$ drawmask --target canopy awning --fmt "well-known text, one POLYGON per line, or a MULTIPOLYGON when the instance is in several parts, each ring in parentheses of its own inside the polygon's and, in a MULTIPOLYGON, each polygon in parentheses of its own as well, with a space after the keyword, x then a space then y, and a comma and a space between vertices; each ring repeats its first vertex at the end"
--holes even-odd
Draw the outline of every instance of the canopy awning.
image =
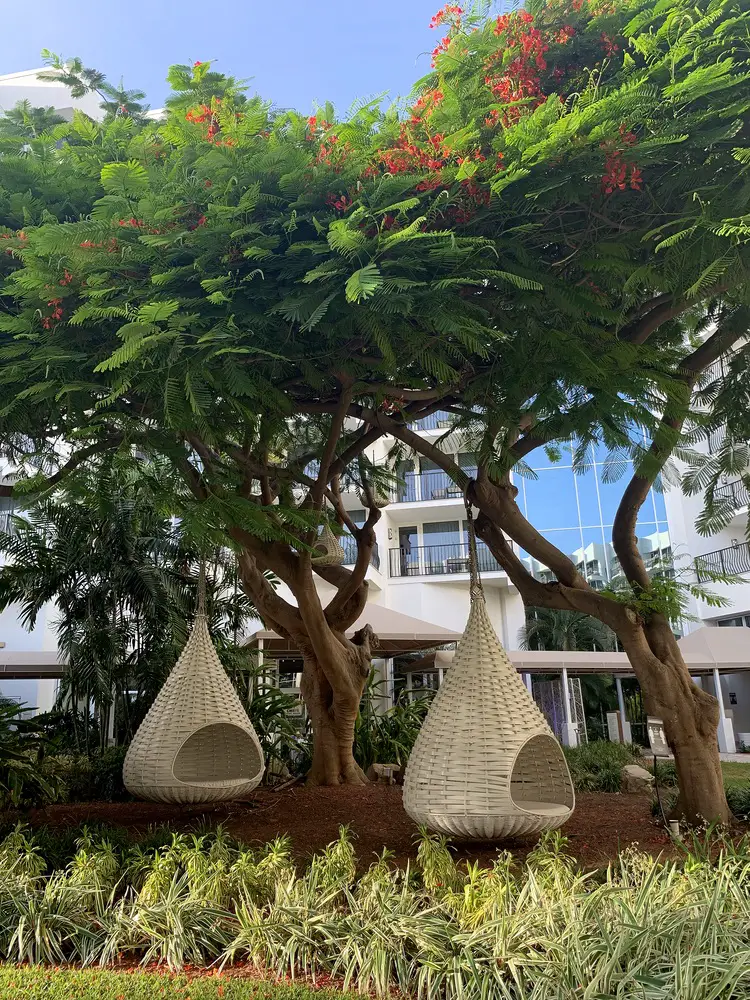
POLYGON ((58 651, 27 651, 9 650, 0 647, 0 679, 53 679, 62 677, 65 665, 58 651))
MULTIPOLYGON (((349 637, 368 623, 378 637, 380 644, 375 655, 392 656, 401 653, 425 650, 456 642, 461 638, 461 634, 439 625, 428 623, 377 604, 368 604, 364 612, 346 632, 349 637)), ((245 645, 258 646, 261 640, 264 653, 275 655, 298 652, 293 641, 281 637, 271 630, 259 630, 247 639, 245 645)))
MULTIPOLYGON (((715 668, 722 672, 750 671, 750 627, 731 627, 723 628, 704 626, 677 641, 691 674, 711 673, 715 668)), ((625 653, 584 651, 529 651, 509 650, 508 655, 518 672, 544 674, 559 672, 564 667, 572 674, 621 674, 632 673, 632 668, 625 653)), ((408 671, 421 671, 447 669, 453 660, 453 651, 437 651, 409 664, 408 671)))

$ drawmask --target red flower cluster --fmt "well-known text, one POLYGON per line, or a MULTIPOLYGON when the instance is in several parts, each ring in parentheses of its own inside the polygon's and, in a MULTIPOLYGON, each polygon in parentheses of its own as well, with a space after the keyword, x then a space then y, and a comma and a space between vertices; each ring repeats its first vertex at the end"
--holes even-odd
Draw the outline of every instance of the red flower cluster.
POLYGON ((430 29, 434 29, 443 24, 449 24, 455 28, 460 27, 461 18, 464 12, 460 6, 456 5, 447 4, 436 13, 432 18, 429 25, 430 29))
POLYGON ((461 20, 463 13, 463 9, 459 6, 451 4, 447 4, 434 15, 430 22, 430 28, 434 29, 441 25, 449 24, 449 33, 443 37, 435 48, 432 53, 431 66, 435 68, 439 55, 446 51, 450 44, 453 34, 459 31, 461 27, 461 20))
POLYGON ((63 278, 59 282, 60 285, 63 286, 69 285, 73 280, 73 275, 65 268, 63 278))
POLYGON ((411 120, 412 124, 417 124, 421 122, 423 118, 429 118, 444 99, 444 93, 438 89, 425 90, 420 96, 411 110, 411 120))
POLYGON ((133 217, 129 219, 120 219, 118 223, 120 227, 124 227, 139 228, 143 227, 144 222, 133 217))
POLYGON ((423 145, 419 145, 412 132, 411 123, 402 123, 400 131, 400 135, 394 147, 380 151, 380 159, 389 173, 419 172, 420 170, 439 171, 447 164, 450 153, 443 145, 444 134, 427 135, 423 145))
POLYGON ((108 253, 116 252, 119 248, 118 242, 115 238, 111 238, 107 244, 103 243, 95 243, 89 240, 84 241, 79 244, 80 248, 91 249, 106 249, 108 253))
POLYGON ((185 116, 187 121, 196 124, 202 124, 213 117, 213 113, 211 107, 205 104, 201 104, 196 108, 189 109, 185 116))
POLYGON ((62 298, 53 298, 47 302, 48 307, 54 307, 53 312, 48 316, 43 317, 42 322, 43 328, 48 330, 51 329, 55 322, 59 321, 63 317, 62 298))
POLYGON ((624 159, 622 147, 631 148, 637 144, 637 136, 623 124, 620 128, 620 142, 610 140, 600 145, 606 152, 604 171, 601 180, 601 189, 603 194, 609 195, 618 190, 623 191, 629 186, 632 190, 642 190, 643 179, 641 170, 635 163, 624 159))
POLYGON ((600 40, 604 50, 605 56, 610 57, 620 50, 620 46, 616 44, 615 38, 607 35, 606 33, 602 32, 600 40))
POLYGON ((338 211, 344 211, 352 205, 352 201, 346 194, 338 195, 334 193, 329 193, 326 198, 326 204, 334 208, 338 211))
MULTIPOLYGON (((519 11, 497 17, 494 32, 498 37, 504 36, 505 47, 498 50, 485 64, 485 83, 499 101, 510 105, 523 103, 527 106, 536 107, 544 100, 539 73, 547 69, 547 63, 544 56, 549 47, 546 37, 538 28, 533 27, 534 16, 525 11, 519 11), (504 53, 509 49, 518 52, 507 66, 502 66, 504 53)), ((498 117, 506 127, 515 123, 520 119, 521 107, 510 107, 498 117)))
POLYGON ((554 39, 557 44, 567 44, 568 41, 574 37, 576 33, 574 28, 570 25, 565 25, 555 34, 554 39))
POLYGON ((343 167, 344 163, 351 152, 351 144, 347 142, 340 142, 339 136, 334 134, 327 137, 325 141, 321 143, 316 159, 316 163, 331 167, 333 168, 335 172, 340 172, 343 167))

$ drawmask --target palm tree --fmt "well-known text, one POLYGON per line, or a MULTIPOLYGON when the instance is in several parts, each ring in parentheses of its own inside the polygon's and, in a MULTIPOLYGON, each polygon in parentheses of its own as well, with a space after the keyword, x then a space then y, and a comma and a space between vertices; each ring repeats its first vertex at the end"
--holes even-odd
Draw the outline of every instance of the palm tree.
POLYGON ((14 107, 4 112, 0 117, 0 138, 7 138, 31 140, 48 131, 57 125, 63 123, 67 120, 57 113, 53 107, 33 107, 28 100, 23 100, 16 103, 14 107))
MULTIPOLYGON (((9 560, 0 570, 0 610, 18 604, 20 622, 31 631, 45 605, 56 605, 58 642, 67 665, 60 692, 60 702, 76 715, 83 705, 84 730, 77 742, 89 749, 89 704, 99 717, 102 742, 106 737, 109 713, 115 711, 120 736, 129 739, 161 686, 184 643, 197 600, 199 554, 173 519, 155 510, 153 496, 141 486, 116 479, 97 483, 97 493, 43 501, 23 516, 14 517, 9 531, 0 533, 0 550, 9 560)), ((248 619, 256 616, 252 604, 234 582, 234 557, 224 550, 216 550, 207 566, 207 610, 212 633, 226 666, 234 666, 240 656, 236 641, 248 619)))
POLYGON ((588 650, 611 651, 616 648, 616 638, 614 633, 601 621, 581 612, 542 608, 528 608, 526 624, 519 630, 518 637, 519 647, 524 650, 558 650, 563 651, 588 650))

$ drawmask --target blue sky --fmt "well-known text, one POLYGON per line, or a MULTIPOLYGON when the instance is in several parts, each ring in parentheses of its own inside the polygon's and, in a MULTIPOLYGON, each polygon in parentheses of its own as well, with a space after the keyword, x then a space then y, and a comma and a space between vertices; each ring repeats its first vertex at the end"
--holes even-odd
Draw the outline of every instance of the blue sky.
POLYGON ((429 53, 440 35, 428 28, 429 20, 441 4, 440 0, 380 0, 379 4, 345 0, 230 0, 224 3, 193 0, 133 0, 120 6, 98 0, 32 0, 28 3, 0 0, 0 75, 40 65, 40 50, 45 47, 67 56, 78 55, 88 64, 104 71, 114 83, 123 75, 126 87, 145 89, 152 107, 160 107, 167 92, 164 75, 170 63, 217 59, 216 68, 242 78, 251 78, 250 89, 282 106, 307 112, 315 101, 332 100, 341 112, 356 98, 371 97, 388 90, 394 98, 408 92, 413 82, 429 70, 429 53))

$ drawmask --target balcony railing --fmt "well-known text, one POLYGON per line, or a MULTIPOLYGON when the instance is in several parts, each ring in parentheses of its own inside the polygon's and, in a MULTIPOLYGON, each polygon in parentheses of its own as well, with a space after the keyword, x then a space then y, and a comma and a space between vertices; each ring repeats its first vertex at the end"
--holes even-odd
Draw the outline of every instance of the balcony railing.
MULTIPOLYGON (((452 499, 461 499, 463 495, 462 489, 443 471, 438 470, 420 473, 408 472, 403 475, 403 482, 398 485, 392 493, 392 503, 403 503, 452 499)), ((468 476, 474 478, 477 470, 468 468, 463 470, 468 476)))
MULTIPOLYGON (((408 551, 398 548, 389 549, 389 576, 394 577, 427 576, 457 574, 469 574, 468 544, 457 542, 437 545, 413 547, 408 551)), ((487 547, 482 543, 477 543, 478 564, 480 572, 499 572, 502 568, 487 547)))
POLYGON ((714 493, 715 498, 721 500, 728 500, 733 502, 736 509, 750 505, 750 491, 742 480, 736 480, 717 488, 714 493))
POLYGON ((409 426, 412 430, 423 430, 446 429, 451 425, 453 419, 452 415, 444 411, 438 411, 420 420, 410 423, 409 426))
MULTIPOLYGON (((349 535, 344 535, 338 539, 345 552, 345 566, 350 566, 355 564, 357 556, 357 540, 349 535)), ((380 559, 377 541, 373 548, 370 559, 370 564, 376 569, 380 570, 380 559)))
POLYGON ((742 575, 750 572, 750 544, 743 542, 735 545, 698 556, 695 560, 695 567, 698 580, 702 582, 710 581, 712 574, 742 575))
POLYGON ((7 511, 0 512, 0 532, 4 534, 8 534, 12 533, 14 529, 13 522, 13 512, 7 511))

